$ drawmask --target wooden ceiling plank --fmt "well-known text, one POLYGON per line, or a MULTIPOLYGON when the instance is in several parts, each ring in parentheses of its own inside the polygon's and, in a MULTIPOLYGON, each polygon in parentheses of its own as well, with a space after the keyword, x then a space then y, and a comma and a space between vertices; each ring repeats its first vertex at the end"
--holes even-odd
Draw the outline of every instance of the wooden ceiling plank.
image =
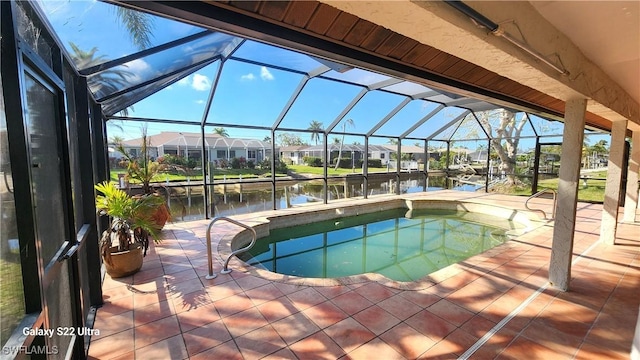
POLYGON ((538 104, 544 99, 548 96, 547 95, 542 93, 543 92, 535 91, 529 94, 522 98, 526 101, 527 101, 538 104))
POLYGON ((236 8, 244 10, 250 12, 254 13, 258 12, 260 7, 262 3, 262 1, 231 1, 227 3, 236 8))
POLYGON ((518 97, 522 97, 532 93, 532 92, 536 91, 536 90, 529 88, 525 86, 518 86, 512 90, 515 95, 516 93, 518 97))
POLYGON ((426 46, 425 50, 421 56, 416 60, 415 65, 424 68, 427 63, 437 56, 440 52, 440 51, 430 46, 426 46))
POLYGON ((452 56, 446 53, 442 52, 436 56, 423 67, 427 68, 430 72, 431 71, 443 63, 447 61, 448 61, 452 60, 452 56))
POLYGON ((376 26, 364 40, 361 45, 365 49, 371 51, 376 51, 374 50, 381 45, 393 32, 381 26, 376 26))
POLYGON ((260 14, 274 20, 282 21, 291 2, 279 1, 263 1, 262 5, 260 8, 260 14))
POLYGON ((359 19, 344 39, 345 42, 352 45, 359 46, 361 45, 363 41, 367 38, 376 27, 377 25, 363 19, 359 19))
POLYGON ((488 71, 488 72, 487 76, 483 77, 475 83, 481 84, 485 88, 491 88, 501 79, 495 73, 488 71))
POLYGON ((331 38, 338 40, 343 40, 348 34, 357 22, 359 18, 351 14, 345 12, 341 12, 328 30, 325 35, 331 38))
POLYGON ((389 56, 396 59, 402 59, 414 48, 420 44, 416 41, 406 37, 403 38, 391 52, 389 56))
POLYGON ((415 47, 410 50, 401 60, 411 64, 416 65, 416 63, 420 58, 428 49, 429 47, 423 44, 418 43, 415 47))
POLYGON ((339 10, 335 8, 325 4, 320 4, 317 8, 315 12, 312 16, 305 29, 320 35, 324 35, 329 29, 338 16, 340 12, 339 10))
POLYGON ((452 56, 445 61, 435 67, 434 67, 433 71, 443 74, 448 70, 452 68, 452 67, 461 66, 460 63, 464 61, 456 57, 452 56))
POLYGON ((284 22, 297 27, 304 28, 308 23, 319 5, 319 3, 311 1, 292 1, 286 14, 285 13, 284 22))
POLYGON ((456 65, 449 68, 445 70, 443 74, 449 77, 460 79, 464 79, 467 73, 473 70, 477 65, 464 61, 460 62, 462 63, 457 63, 456 65))
POLYGON ((394 32, 391 32, 390 36, 385 39, 376 49, 376 53, 383 55, 388 56, 399 43, 405 37, 401 35, 394 32))
POLYGON ((487 76, 491 76, 491 73, 487 70, 481 67, 477 66, 477 67, 468 73, 466 79, 465 77, 465 81, 469 83, 474 84, 480 79, 487 76))

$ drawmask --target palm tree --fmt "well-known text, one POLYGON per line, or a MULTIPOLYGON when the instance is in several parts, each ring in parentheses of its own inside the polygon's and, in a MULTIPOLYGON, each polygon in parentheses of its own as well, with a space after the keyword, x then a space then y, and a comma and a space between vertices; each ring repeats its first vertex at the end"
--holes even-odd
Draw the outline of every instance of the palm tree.
POLYGON ((311 136, 311 141, 315 140, 315 144, 317 145, 320 138, 320 133, 322 132, 323 128, 323 124, 316 120, 314 120, 310 122, 308 129, 312 131, 311 136))
POLYGON ((152 45, 150 38, 153 36, 153 29, 154 27, 153 18, 148 14, 138 11, 118 6, 116 9, 116 17, 127 30, 134 45, 140 50, 144 50, 152 45))
POLYGON ((115 135, 108 141, 112 144, 119 145, 123 143, 124 139, 123 137, 118 135, 115 135))
MULTIPOLYGON (((120 69, 108 69, 92 75, 87 78, 87 82, 91 90, 95 94, 101 92, 110 94, 120 90, 129 84, 128 78, 134 75, 131 72, 120 69)), ((69 44, 73 52, 70 56, 78 69, 85 69, 106 62, 107 60, 104 55, 97 56, 98 48, 94 47, 88 51, 81 50, 75 43, 71 42, 69 44)), ((128 113, 127 109, 123 109, 122 112, 125 117, 128 113)))
POLYGON ((217 127, 213 129, 213 133, 219 135, 223 137, 229 137, 229 135, 226 129, 222 127, 217 127))
POLYGON ((352 127, 354 126, 354 121, 350 118, 344 121, 342 126, 343 128, 342 132, 343 132, 342 136, 342 140, 340 142, 339 151, 335 167, 336 171, 337 170, 339 166, 341 158, 342 150, 344 142, 345 134, 347 126, 352 127))

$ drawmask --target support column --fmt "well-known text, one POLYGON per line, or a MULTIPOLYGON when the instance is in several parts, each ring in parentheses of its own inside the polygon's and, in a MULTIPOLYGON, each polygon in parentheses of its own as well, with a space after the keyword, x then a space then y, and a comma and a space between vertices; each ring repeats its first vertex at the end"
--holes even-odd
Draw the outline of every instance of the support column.
POLYGON ((624 222, 636 222, 636 210, 638 207, 638 196, 639 194, 638 179, 640 167, 640 131, 634 131, 632 137, 632 144, 631 155, 629 160, 629 164, 627 178, 626 196, 624 210, 624 222))
POLYGON ((586 104, 586 99, 574 99, 566 102, 562 152, 561 157, 561 165, 559 170, 558 199, 554 227, 551 258, 549 272, 549 281, 555 287, 564 291, 568 290, 571 276, 571 265, 573 248, 579 178, 584 132, 586 104))
POLYGON ((619 210, 620 192, 622 180, 622 165, 624 160, 625 140, 627 121, 612 122, 611 145, 609 155, 606 184, 605 189, 605 196, 601 223, 600 240, 607 244, 614 245, 617 228, 617 219, 619 210))

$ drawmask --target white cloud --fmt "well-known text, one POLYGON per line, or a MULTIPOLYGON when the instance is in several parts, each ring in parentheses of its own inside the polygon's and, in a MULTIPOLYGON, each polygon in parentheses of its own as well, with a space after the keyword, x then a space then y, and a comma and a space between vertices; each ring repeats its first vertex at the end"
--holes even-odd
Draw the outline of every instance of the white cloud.
POLYGON ((189 76, 186 77, 181 79, 177 82, 177 85, 184 86, 185 86, 189 85, 191 81, 191 77, 189 76))
POLYGON ((196 74, 193 75, 193 81, 191 85, 195 90, 200 91, 204 91, 208 90, 211 86, 211 83, 207 76, 196 73, 196 74))
POLYGON ((266 67, 262 66, 260 72, 260 77, 264 80, 274 80, 274 77, 269 71, 266 67))
POLYGON ((138 83, 142 82, 147 78, 147 74, 152 72, 151 68, 148 63, 141 59, 137 59, 124 64, 125 68, 123 72, 123 76, 131 83, 138 83))
POLYGON ((195 103, 198 104, 204 104, 205 102, 204 100, 200 99, 201 100, 196 100, 195 103))
POLYGON ((246 81, 251 81, 255 79, 256 78, 254 74, 253 73, 249 73, 241 76, 241 80, 246 81))

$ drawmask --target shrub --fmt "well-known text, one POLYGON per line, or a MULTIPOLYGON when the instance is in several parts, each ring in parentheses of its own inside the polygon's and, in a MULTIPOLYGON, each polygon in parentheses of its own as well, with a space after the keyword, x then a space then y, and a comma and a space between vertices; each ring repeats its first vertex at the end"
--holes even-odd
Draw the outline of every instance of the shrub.
POLYGON ((340 159, 338 167, 341 168, 346 168, 351 169, 353 164, 353 163, 351 158, 343 158, 341 159, 340 159))
POLYGON ((223 169, 227 169, 228 167, 228 162, 224 159, 218 159, 218 168, 223 169))
POLYGON ((240 159, 234 157, 234 158, 231 159, 230 164, 231 168, 234 169, 240 169, 241 167, 241 163, 240 159))
POLYGON ((261 169, 270 169, 271 165, 271 163, 270 159, 266 159, 266 158, 259 162, 258 165, 260 168, 261 169))
POLYGON ((382 166, 382 160, 380 159, 368 159, 368 167, 377 168, 381 168, 382 166))
POLYGON ((287 164, 283 161, 279 159, 277 159, 275 164, 276 166, 275 172, 278 173, 287 173, 288 169, 287 164))
POLYGON ((250 160, 248 161, 247 161, 246 165, 248 169, 255 169, 256 166, 255 165, 254 161, 250 160))
POLYGON ((308 166, 317 167, 321 167, 322 165, 322 160, 320 157, 306 156, 303 159, 304 163, 308 165, 308 166))

